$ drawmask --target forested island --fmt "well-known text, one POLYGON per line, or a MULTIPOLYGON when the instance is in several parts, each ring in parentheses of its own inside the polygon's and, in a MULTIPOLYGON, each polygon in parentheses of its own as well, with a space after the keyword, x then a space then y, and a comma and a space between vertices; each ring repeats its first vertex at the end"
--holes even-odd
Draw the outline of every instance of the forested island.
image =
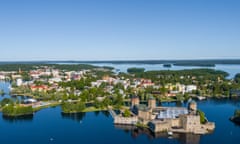
POLYGON ((240 124, 240 111, 238 108, 236 111, 235 109, 234 116, 231 117, 230 120, 235 123, 238 124, 240 124))
POLYGON ((145 68, 128 68, 127 71, 129 73, 141 73, 145 71, 145 68))
POLYGON ((14 117, 16 117, 26 115, 32 115, 34 111, 33 110, 32 106, 22 106, 15 104, 16 105, 11 104, 13 105, 8 105, 3 107, 2 110, 3 116, 14 117))

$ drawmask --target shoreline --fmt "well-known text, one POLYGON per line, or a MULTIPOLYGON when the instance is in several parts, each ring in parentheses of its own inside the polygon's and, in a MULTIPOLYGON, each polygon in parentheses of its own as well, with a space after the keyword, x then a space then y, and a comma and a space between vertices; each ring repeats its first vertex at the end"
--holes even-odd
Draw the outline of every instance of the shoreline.
MULTIPOLYGON (((85 113, 88 112, 102 111, 106 111, 109 109, 107 108, 97 108, 93 106, 91 106, 86 108, 82 111, 66 112, 61 111, 66 114, 71 114, 85 112, 85 113)), ((226 96, 222 97, 221 95, 221 97, 215 96, 206 96, 205 95, 206 99, 200 100, 195 97, 191 97, 189 98, 197 99, 199 101, 205 101, 209 99, 216 99, 218 100, 223 99, 227 99, 238 98, 238 96, 234 96, 230 97, 226 96)), ((33 111, 36 112, 37 112, 46 108, 59 106, 62 104, 59 102, 54 102, 56 103, 51 103, 48 105, 46 105, 38 107, 33 108, 33 111)), ((170 100, 159 100, 160 103, 165 102, 163 103, 168 102, 181 102, 183 101, 177 100, 172 99, 170 100)), ((2 108, 0 108, 0 112, 2 113, 2 108)), ((126 106, 122 106, 122 108, 126 108, 126 106)), ((185 102, 188 100, 183 100, 184 103, 185 102)))
POLYGON ((34 115, 34 111, 33 113, 24 114, 12 115, 2 114, 3 117, 10 118, 20 118, 26 116, 33 116, 34 115))

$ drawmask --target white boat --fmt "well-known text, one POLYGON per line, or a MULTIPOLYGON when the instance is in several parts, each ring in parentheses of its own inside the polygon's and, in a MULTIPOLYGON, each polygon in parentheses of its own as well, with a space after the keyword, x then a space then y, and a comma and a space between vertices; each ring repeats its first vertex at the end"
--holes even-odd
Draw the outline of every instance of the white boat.
POLYGON ((174 133, 170 131, 166 132, 168 133, 168 135, 172 136, 173 134, 174 133))
POLYGON ((203 96, 202 96, 200 96, 196 97, 200 100, 203 100, 207 98, 203 96))

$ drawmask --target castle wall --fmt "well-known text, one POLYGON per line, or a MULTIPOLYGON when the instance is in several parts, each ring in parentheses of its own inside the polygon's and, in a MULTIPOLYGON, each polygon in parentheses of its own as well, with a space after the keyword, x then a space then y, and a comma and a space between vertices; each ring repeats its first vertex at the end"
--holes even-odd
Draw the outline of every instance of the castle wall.
POLYGON ((150 122, 149 126, 151 130, 151 131, 156 132, 160 132, 169 131, 171 128, 171 121, 169 120, 166 120, 162 121, 156 121, 150 122))
POLYGON ((137 123, 138 121, 138 117, 134 116, 135 117, 129 117, 115 116, 114 119, 114 124, 122 124, 133 125, 137 123))
POLYGON ((188 132, 193 132, 193 133, 200 130, 203 130, 203 128, 200 122, 200 116, 198 115, 181 115, 180 118, 181 122, 180 122, 182 125, 183 129, 187 130, 185 131, 188 132))
POLYGON ((171 127, 181 127, 180 120, 179 118, 175 119, 171 119, 171 127))
POLYGON ((203 124, 201 126, 202 128, 208 130, 209 131, 213 131, 215 128, 215 123, 207 122, 209 123, 203 124))
POLYGON ((138 117, 141 119, 147 120, 151 120, 151 116, 152 116, 150 112, 149 111, 145 111, 139 110, 138 113, 138 117))

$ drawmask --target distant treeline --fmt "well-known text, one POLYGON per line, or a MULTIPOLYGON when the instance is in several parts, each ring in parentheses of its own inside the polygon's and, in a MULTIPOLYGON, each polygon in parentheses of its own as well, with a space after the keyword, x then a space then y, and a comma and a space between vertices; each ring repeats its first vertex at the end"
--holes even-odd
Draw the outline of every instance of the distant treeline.
POLYGON ((18 63, 20 64, 1 64, 0 67, 0 71, 19 71, 19 70, 23 71, 27 71, 37 69, 45 66, 52 67, 56 69, 67 70, 72 71, 76 71, 80 70, 87 69, 102 68, 111 70, 114 68, 110 67, 100 67, 87 64, 22 64, 18 63))
POLYGON ((228 73, 223 71, 210 69, 192 69, 190 70, 180 70, 172 71, 168 70, 150 71, 135 73, 135 76, 139 78, 145 78, 153 80, 153 82, 170 83, 175 83, 177 82, 185 84, 190 84, 192 83, 192 79, 187 78, 190 76, 191 77, 193 76, 197 78, 194 80, 201 82, 205 80, 212 80, 217 81, 218 78, 222 78, 223 79, 228 76, 228 73), (183 76, 185 78, 180 78, 183 76))
POLYGON ((133 67, 135 68, 128 68, 127 71, 129 73, 138 73, 146 71, 145 70, 145 68, 137 68, 133 67))
POLYGON ((120 64, 163 64, 167 63, 174 64, 240 64, 240 59, 206 59, 204 60, 122 60, 104 61, 66 61, 25 61, 7 62, 0 62, 0 66, 2 64, 60 64, 64 63, 73 64, 86 64, 99 63, 103 63, 120 64))

